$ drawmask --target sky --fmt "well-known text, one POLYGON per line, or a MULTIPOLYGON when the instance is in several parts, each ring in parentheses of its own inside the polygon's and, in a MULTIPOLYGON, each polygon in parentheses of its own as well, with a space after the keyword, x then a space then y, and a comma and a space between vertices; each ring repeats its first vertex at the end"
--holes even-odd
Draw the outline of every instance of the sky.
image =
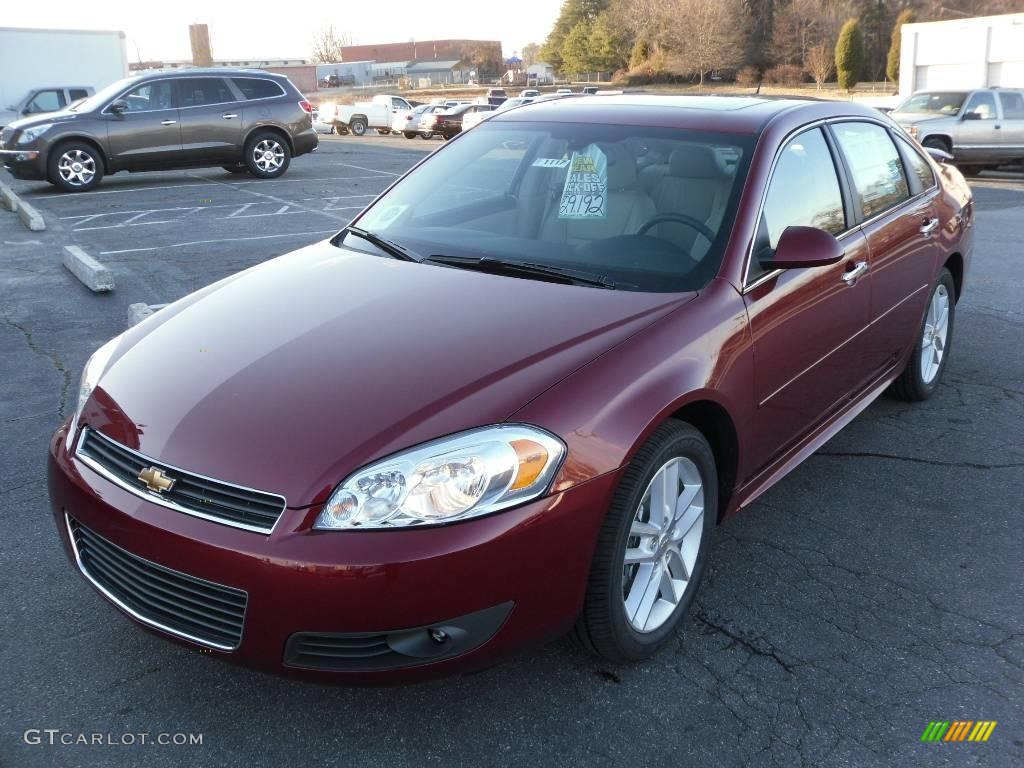
POLYGON ((214 59, 309 58, 316 31, 331 23, 337 31, 349 33, 356 44, 454 38, 501 40, 506 59, 530 42, 542 43, 559 12, 561 0, 522 0, 499 6, 480 0, 447 0, 440 2, 393 0, 382 2, 311 0, 292 5, 260 0, 205 0, 173 0, 169 2, 106 0, 96 3, 84 3, 79 0, 50 0, 36 2, 4 2, 0 22, 3 27, 25 27, 123 30, 126 34, 129 61, 187 59, 191 57, 187 25, 198 22, 209 24, 214 59), (500 20, 494 9, 502 7, 500 20))

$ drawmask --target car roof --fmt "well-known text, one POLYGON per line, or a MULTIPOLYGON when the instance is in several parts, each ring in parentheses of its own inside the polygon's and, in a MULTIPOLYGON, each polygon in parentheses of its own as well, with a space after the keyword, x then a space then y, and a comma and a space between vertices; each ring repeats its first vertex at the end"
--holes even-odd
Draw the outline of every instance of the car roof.
POLYGON ((184 69, 158 70, 141 73, 131 78, 141 80, 153 77, 166 78, 180 78, 192 76, 256 76, 277 79, 286 79, 287 75, 254 68, 202 67, 191 67, 184 69))
POLYGON ((715 130, 738 134, 758 134, 774 119, 784 114, 803 113, 811 120, 842 116, 878 117, 878 110, 851 102, 807 99, 779 99, 739 96, 686 96, 647 94, 629 94, 570 99, 540 100, 495 116, 494 121, 597 122, 644 126, 683 127, 695 130, 715 130))

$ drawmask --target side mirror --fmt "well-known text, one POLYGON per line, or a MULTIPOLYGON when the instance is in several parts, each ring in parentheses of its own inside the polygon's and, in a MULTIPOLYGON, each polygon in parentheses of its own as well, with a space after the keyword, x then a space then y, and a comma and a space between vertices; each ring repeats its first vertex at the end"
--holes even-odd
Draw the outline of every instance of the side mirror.
POLYGON ((128 102, 122 99, 118 99, 111 103, 109 107, 110 112, 117 115, 120 115, 128 111, 129 107, 128 102))
POLYGON ((762 265, 770 269, 812 268, 834 264, 844 256, 844 248, 833 235, 818 228, 803 226, 790 226, 783 231, 774 254, 769 260, 761 260, 762 265))
POLYGON ((982 115, 976 111, 969 111, 964 114, 963 117, 964 120, 978 120, 982 119, 982 115))

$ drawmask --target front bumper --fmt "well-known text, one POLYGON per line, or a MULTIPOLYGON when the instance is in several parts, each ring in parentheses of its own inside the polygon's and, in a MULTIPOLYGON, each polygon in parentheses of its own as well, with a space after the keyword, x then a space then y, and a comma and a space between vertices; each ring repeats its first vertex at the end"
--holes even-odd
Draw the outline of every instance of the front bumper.
POLYGON ((15 178, 37 180, 46 178, 46 164, 45 155, 42 151, 35 149, 0 149, 0 164, 10 172, 15 178))
MULTIPOLYGON (((607 474, 548 498, 484 518, 431 529, 348 533, 310 529, 320 508, 287 508, 269 536, 237 529, 170 510, 132 495, 65 453, 65 428, 59 429, 50 443, 49 486, 52 513, 69 559, 76 564, 78 554, 69 535, 68 518, 127 553, 161 567, 248 594, 239 642, 234 650, 212 649, 224 658, 272 672, 357 684, 421 679, 485 667, 512 650, 553 637, 569 628, 581 607, 597 534, 619 475, 607 474), (411 648, 412 659, 393 655, 374 668, 331 661, 314 670, 296 647, 322 634, 356 639, 386 636, 391 647, 411 648), (462 644, 432 659, 421 641, 431 629, 441 629, 462 644)), ((211 647, 142 621, 149 629, 200 650, 211 647)))

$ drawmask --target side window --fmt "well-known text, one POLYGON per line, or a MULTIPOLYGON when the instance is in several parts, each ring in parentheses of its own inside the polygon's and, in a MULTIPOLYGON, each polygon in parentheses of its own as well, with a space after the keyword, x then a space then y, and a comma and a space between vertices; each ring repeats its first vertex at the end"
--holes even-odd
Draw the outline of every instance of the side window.
POLYGON ((779 156, 767 191, 755 244, 754 255, 748 275, 748 281, 755 279, 766 271, 760 264, 760 259, 769 259, 774 251, 783 232, 788 226, 812 226, 837 235, 847 229, 839 182, 831 153, 820 129, 814 128, 792 138, 784 147, 779 156))
POLYGON ((863 217, 868 218, 892 208, 910 197, 909 187, 899 154, 887 130, 877 124, 856 122, 842 122, 833 124, 832 129, 852 174, 863 217))
POLYGON ((992 120, 996 119, 997 114, 994 96, 991 92, 977 92, 969 100, 964 111, 966 113, 974 113, 979 115, 978 119, 985 120, 992 120))
POLYGON ((258 78, 232 78, 232 83, 242 92, 246 99, 252 99, 269 98, 283 95, 284 92, 280 85, 271 80, 258 78))
POLYGON ((128 105, 127 112, 137 112, 170 109, 174 108, 173 89, 171 80, 162 80, 151 82, 138 86, 127 93, 122 98, 128 105))
POLYGON ((205 78, 185 78, 178 81, 181 107, 189 107, 220 104, 236 100, 223 78, 213 77, 205 78))
POLYGON ((25 112, 29 114, 44 113, 57 111, 65 106, 65 99, 61 92, 54 90, 48 90, 37 93, 26 106, 25 112))
POLYGON ((69 94, 72 101, 88 97, 88 92, 84 89, 79 89, 73 88, 69 90, 69 94))
POLYGON ((1013 91, 1001 92, 1000 91, 999 97, 1005 119, 1024 119, 1024 93, 1013 91))
POLYGON ((920 183, 920 191, 931 189, 936 183, 934 173, 931 166, 923 156, 906 141, 900 138, 901 149, 907 163, 909 172, 915 176, 920 183))

